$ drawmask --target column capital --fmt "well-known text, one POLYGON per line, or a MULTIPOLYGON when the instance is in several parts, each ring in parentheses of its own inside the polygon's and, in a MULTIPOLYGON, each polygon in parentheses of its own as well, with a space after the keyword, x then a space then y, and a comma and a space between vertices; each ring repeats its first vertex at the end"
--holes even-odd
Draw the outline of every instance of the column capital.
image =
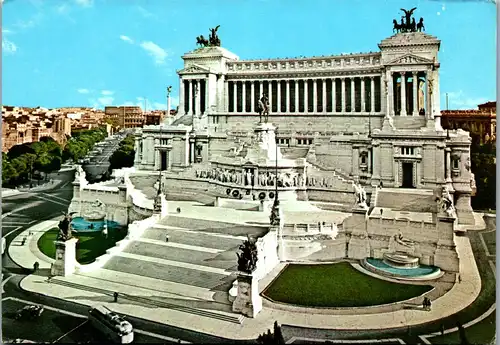
POLYGON ((284 80, 286 81, 286 85, 287 84, 291 81, 288 79, 284 80))
POLYGON ((370 76, 368 77, 372 80, 374 80, 375 76, 370 76))
POLYGON ((412 71, 412 75, 415 76, 419 75, 418 74, 418 71, 412 71))
POLYGON ((255 80, 250 80, 250 83, 253 84, 255 83, 255 80))
POLYGON ((401 76, 402 75, 405 75, 406 73, 406 71, 400 71, 401 76))

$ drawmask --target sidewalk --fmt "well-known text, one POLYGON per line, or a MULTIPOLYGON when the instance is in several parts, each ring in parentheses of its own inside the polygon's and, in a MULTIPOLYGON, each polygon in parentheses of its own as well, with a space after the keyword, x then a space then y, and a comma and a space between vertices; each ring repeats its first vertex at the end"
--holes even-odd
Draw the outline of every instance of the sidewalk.
MULTIPOLYGON (((129 315, 173 326, 233 339, 256 339, 258 335, 267 331, 276 320, 281 324, 310 328, 339 329, 384 329, 416 325, 441 319, 456 313, 471 304, 479 294, 481 287, 480 277, 468 238, 464 237, 455 237, 460 262, 461 282, 454 285, 452 289, 445 295, 433 301, 433 307, 431 312, 408 309, 375 314, 355 315, 333 315, 315 314, 277 310, 265 307, 254 320, 246 318, 242 324, 209 318, 199 315, 205 310, 200 308, 200 314, 183 312, 159 306, 146 305, 123 299, 116 303, 112 302, 111 292, 117 287, 103 281, 100 292, 95 290, 78 288, 47 282, 47 276, 31 275, 22 280, 20 286, 25 290, 90 306, 102 304, 121 314, 129 315)), ((51 223, 46 222, 26 231, 32 231, 36 230, 35 235, 31 237, 29 245, 9 247, 9 253, 13 260, 28 268, 32 268, 35 260, 39 260, 41 269, 50 267, 50 258, 42 262, 43 255, 39 251, 36 245, 37 238, 44 230, 53 227, 54 221, 51 223)), ((15 242, 20 241, 26 232, 16 237, 15 242)), ((69 282, 77 277, 67 277, 63 279, 69 282)), ((140 295, 140 290, 133 293, 140 295)))

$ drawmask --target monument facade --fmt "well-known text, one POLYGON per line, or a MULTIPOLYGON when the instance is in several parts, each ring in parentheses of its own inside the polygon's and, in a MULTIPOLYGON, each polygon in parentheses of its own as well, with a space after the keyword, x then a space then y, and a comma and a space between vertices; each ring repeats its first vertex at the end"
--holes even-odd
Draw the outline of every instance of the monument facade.
POLYGON ((207 183, 220 186, 215 192, 223 194, 227 189, 235 198, 242 194, 258 198, 263 191, 268 199, 275 179, 284 196, 304 200, 352 202, 353 184, 365 187, 367 201, 376 187, 437 190, 445 186, 453 197, 459 223, 470 224, 474 222, 470 200, 475 177, 470 170, 470 133, 460 130, 444 131, 441 125, 439 78, 440 63, 438 56, 441 40, 424 32, 423 18, 416 22, 413 9, 406 12, 401 22, 394 21, 394 35, 379 42, 379 52, 314 57, 286 58, 267 60, 243 60, 223 46, 218 36, 219 26, 212 29, 208 40, 201 36, 197 38, 199 47, 183 56, 184 68, 178 71, 180 100, 178 115, 172 124, 160 126, 147 126, 137 132, 135 166, 140 170, 166 170, 164 177, 166 186, 179 186, 178 179, 190 179, 190 186, 207 189, 207 183), (248 156, 246 150, 261 139, 255 129, 260 122, 271 123, 275 129, 273 133, 288 163, 277 172, 281 179, 274 175, 270 166, 257 162, 257 158, 244 162, 248 156))

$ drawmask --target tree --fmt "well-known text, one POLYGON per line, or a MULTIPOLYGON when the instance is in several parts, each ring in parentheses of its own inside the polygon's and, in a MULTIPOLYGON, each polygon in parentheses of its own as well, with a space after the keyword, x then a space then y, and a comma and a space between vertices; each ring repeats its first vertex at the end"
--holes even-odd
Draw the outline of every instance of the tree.
POLYGON ((125 167, 132 167, 134 163, 135 156, 134 143, 134 137, 131 135, 127 135, 120 143, 118 149, 111 155, 109 159, 110 165, 109 169, 119 169, 125 167))
POLYGON ((258 344, 269 345, 284 345, 285 343, 280 326, 279 326, 277 321, 275 321, 274 326, 274 333, 271 333, 271 330, 269 330, 265 333, 259 336, 257 340, 258 344))

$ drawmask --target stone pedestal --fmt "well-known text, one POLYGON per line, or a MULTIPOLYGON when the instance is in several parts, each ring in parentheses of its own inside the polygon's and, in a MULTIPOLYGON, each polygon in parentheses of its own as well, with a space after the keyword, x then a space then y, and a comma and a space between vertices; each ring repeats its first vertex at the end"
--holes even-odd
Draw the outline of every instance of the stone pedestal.
POLYGON ((360 207, 356 206, 352 211, 352 216, 344 221, 344 230, 346 233, 350 233, 350 238, 348 244, 347 257, 360 260, 370 256, 370 247, 367 229, 367 218, 368 208, 360 207))
MULTIPOLYGON (((456 218, 441 213, 437 215, 438 244, 434 255, 434 265, 449 273, 459 274, 459 259, 454 240, 454 225, 456 218)), ((450 279, 453 280, 453 275, 449 275, 450 279)))
POLYGON ((457 193, 456 203, 455 207, 458 219, 458 224, 475 225, 475 219, 473 214, 473 210, 471 206, 471 195, 463 193, 457 193))
POLYGON ((68 276, 74 273, 76 268, 77 261, 76 260, 76 244, 78 240, 74 237, 70 239, 65 241, 55 241, 56 251, 56 257, 54 262, 51 267, 51 276, 68 276))
POLYGON ((262 299, 259 294, 258 281, 254 275, 255 274, 249 274, 242 272, 238 272, 237 285, 237 294, 232 307, 233 312, 241 313, 246 316, 251 318, 255 318, 262 309, 262 299))
POLYGON ((258 160, 263 158, 269 160, 273 161, 277 159, 282 159, 282 155, 279 147, 277 148, 275 131, 276 131, 275 126, 269 123, 260 123, 255 127, 254 131, 256 139, 256 143, 255 147, 249 147, 247 153, 247 157, 251 160, 258 160))

